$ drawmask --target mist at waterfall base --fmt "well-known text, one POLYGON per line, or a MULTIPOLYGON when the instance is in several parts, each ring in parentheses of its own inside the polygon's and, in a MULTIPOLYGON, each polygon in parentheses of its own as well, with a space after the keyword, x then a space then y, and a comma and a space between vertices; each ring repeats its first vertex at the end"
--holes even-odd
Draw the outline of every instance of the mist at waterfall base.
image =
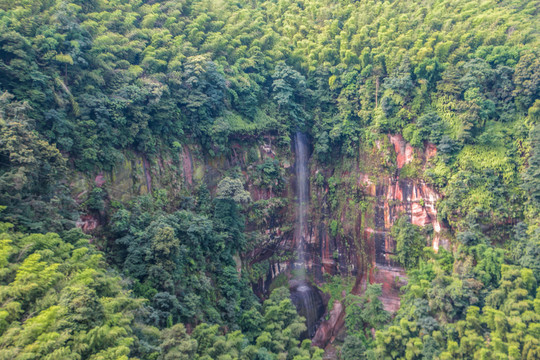
POLYGON ((295 163, 297 204, 295 231, 296 259, 294 266, 294 270, 295 278, 290 282, 291 299, 297 309, 298 313, 306 319, 307 330, 304 337, 312 338, 315 334, 316 330, 321 318, 325 311, 325 306, 319 290, 307 282, 306 269, 306 246, 307 224, 307 216, 309 196, 309 179, 308 164, 309 156, 308 141, 305 134, 298 132, 295 135, 295 145, 296 165, 295 163))

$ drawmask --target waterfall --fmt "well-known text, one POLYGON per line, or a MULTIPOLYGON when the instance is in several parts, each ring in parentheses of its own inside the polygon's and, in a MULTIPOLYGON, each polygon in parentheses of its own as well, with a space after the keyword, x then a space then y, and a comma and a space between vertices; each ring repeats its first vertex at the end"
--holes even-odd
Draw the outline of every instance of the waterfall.
POLYGON ((315 287, 308 283, 306 275, 306 241, 308 232, 307 221, 307 215, 309 200, 308 143, 306 135, 297 131, 294 139, 295 143, 296 163, 295 162, 297 203, 296 212, 296 220, 294 237, 296 248, 296 260, 294 265, 296 278, 291 282, 291 299, 297 309, 298 313, 306 319, 307 330, 303 337, 313 337, 321 318, 325 311, 325 306, 320 291, 315 287))
POLYGON ((296 162, 295 166, 296 176, 297 204, 297 208, 295 230, 295 237, 297 256, 297 262, 294 266, 301 271, 300 275, 303 280, 305 277, 306 259, 305 248, 305 244, 307 232, 307 210, 309 198, 308 157, 307 139, 304 133, 297 132, 295 136, 295 142, 296 162))

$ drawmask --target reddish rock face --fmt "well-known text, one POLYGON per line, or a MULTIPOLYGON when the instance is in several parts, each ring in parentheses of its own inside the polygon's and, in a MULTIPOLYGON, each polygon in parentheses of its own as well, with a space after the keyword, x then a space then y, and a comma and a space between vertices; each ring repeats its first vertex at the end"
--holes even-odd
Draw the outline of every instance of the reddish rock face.
POLYGON ((400 306, 400 288, 406 284, 406 275, 404 271, 398 267, 387 267, 378 265, 375 269, 370 277, 370 282, 373 283, 382 284, 382 293, 381 300, 386 311, 397 312, 400 306))
POLYGON ((385 217, 385 228, 391 228, 391 227, 400 214, 405 214, 409 217, 412 224, 419 226, 433 225, 434 231, 440 234, 441 226, 437 219, 437 213, 435 207, 436 202, 440 197, 435 191, 426 185, 423 181, 409 180, 401 180, 399 179, 388 184, 384 184, 388 180, 383 181, 383 188, 377 191, 383 194, 383 198, 385 217))
POLYGON ((99 224, 99 220, 94 217, 91 215, 87 214, 82 216, 81 217, 76 223, 77 227, 82 229, 84 233, 88 233, 96 229, 99 224))
MULTIPOLYGON (((368 175, 359 173, 357 177, 358 181, 357 185, 362 187, 367 195, 372 199, 372 208, 364 213, 360 211, 356 215, 356 226, 350 230, 353 236, 360 240, 352 243, 344 238, 339 236, 333 239, 329 235, 327 226, 315 227, 313 223, 310 234, 308 238, 312 246, 308 264, 313 264, 313 273, 345 274, 349 273, 356 276, 360 279, 365 275, 370 283, 383 283, 383 293, 382 300, 386 310, 394 312, 399 309, 399 288, 404 285, 405 273, 392 258, 396 244, 390 235, 390 230, 397 219, 401 216, 407 216, 413 224, 422 227, 432 225, 434 230, 432 245, 437 252, 442 227, 438 220, 435 205, 440 196, 423 182, 416 180, 384 177, 379 179, 377 184, 373 183, 368 175), (374 269, 366 276, 366 272, 368 268, 374 269), (339 254, 339 259, 335 258, 336 250, 339 254)), ((357 293, 361 293, 365 287, 365 281, 363 286, 355 287, 357 293)), ((341 214, 340 223, 345 223, 345 211, 341 214)))
POLYGON ((106 180, 103 174, 98 174, 95 178, 94 182, 97 187, 101 187, 105 184, 106 180))
MULTIPOLYGON (((382 295, 380 299, 387 311, 396 312, 400 305, 400 288, 406 284, 406 273, 392 258, 396 244, 390 235, 391 227, 400 216, 407 216, 412 224, 423 227, 429 225, 433 226, 434 234, 432 241, 433 247, 437 252, 441 238, 442 225, 437 219, 436 203, 441 196, 420 179, 401 178, 400 171, 406 163, 415 166, 426 166, 427 161, 436 155, 436 147, 432 144, 427 144, 423 150, 416 150, 399 135, 388 135, 389 142, 395 152, 397 169, 395 176, 381 175, 379 170, 369 174, 369 166, 364 166, 363 172, 357 171, 350 167, 337 176, 353 176, 356 181, 356 187, 362 190, 363 195, 370 205, 364 210, 350 209, 346 206, 341 208, 339 225, 346 231, 345 235, 338 235, 333 238, 328 235, 328 225, 317 227, 313 222, 309 240, 314 245, 311 262, 316 266, 312 271, 320 269, 323 273, 356 275, 357 279, 353 292, 360 295, 365 289, 367 283, 382 283, 382 295), (358 219, 353 227, 346 228, 345 222, 346 217, 358 219), (339 260, 332 255, 339 251, 339 260), (346 237, 356 239, 352 244, 346 237), (350 212, 355 212, 355 216, 351 216, 350 212)), ((332 343, 334 334, 339 332, 343 324, 332 318, 322 323, 313 340, 321 347, 332 343)), ((344 308, 335 306, 330 313, 340 310, 344 315, 344 308)), ((380 152, 384 144, 379 143, 378 148, 380 152)), ((358 161, 370 161, 364 158, 358 161)))
POLYGON ((321 323, 315 335, 312 340, 312 344, 319 347, 324 348, 330 343, 334 341, 340 330, 344 327, 345 321, 345 309, 343 305, 340 301, 335 301, 332 308, 329 313, 329 318, 321 323))
POLYGON ((414 151, 413 147, 404 140, 401 134, 395 135, 388 135, 389 139, 392 144, 397 155, 397 166, 399 170, 406 164, 412 161, 414 155, 414 151))

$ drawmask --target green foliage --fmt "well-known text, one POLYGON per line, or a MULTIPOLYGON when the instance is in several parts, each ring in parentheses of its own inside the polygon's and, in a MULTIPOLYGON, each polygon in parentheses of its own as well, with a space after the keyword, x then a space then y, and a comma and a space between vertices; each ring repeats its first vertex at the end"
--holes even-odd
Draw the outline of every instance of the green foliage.
MULTIPOLYGON (((165 293, 157 293, 152 302, 155 307, 152 311, 140 300, 134 299, 122 286, 124 282, 106 270, 102 255, 89 244, 87 237, 79 231, 71 231, 67 237, 71 242, 66 242, 54 233, 29 235, 5 231, 0 237, 0 300, 4 305, 0 312, 0 340, 3 345, 0 354, 1 358, 56 359, 127 359, 133 356, 143 359, 251 359, 257 353, 266 352, 270 359, 322 359, 322 350, 311 346, 309 341, 300 343, 300 337, 305 328, 304 319, 299 317, 286 288, 277 289, 264 304, 261 313, 255 306, 243 313, 240 323, 246 335, 239 330, 226 332, 217 325, 199 324, 189 336, 183 324, 171 326, 160 331, 136 321, 138 317, 147 321, 173 300, 165 293)), ((164 257, 180 245, 173 239, 172 228, 162 227, 153 239, 156 251, 164 257)), ((238 277, 234 267, 231 276, 238 277)), ((235 283, 229 278, 227 284, 235 283)))
POLYGON ((411 224, 406 216, 402 216, 396 221, 391 230, 391 234, 396 242, 395 253, 395 258, 404 268, 412 268, 416 266, 421 258, 423 251, 423 249, 426 245, 426 241, 418 226, 411 224))
POLYGON ((343 298, 343 293, 350 294, 354 285, 355 279, 352 277, 331 276, 325 273, 325 282, 321 288, 323 292, 330 295, 330 300, 329 298, 328 303, 331 307, 335 301, 341 301, 343 298))
POLYGON ((233 256, 239 247, 244 243, 243 223, 234 216, 239 216, 236 203, 228 199, 216 199, 214 219, 185 210, 167 215, 147 212, 137 213, 136 207, 131 211, 121 210, 116 213, 112 224, 118 250, 115 261, 119 262, 126 275, 138 280, 138 285, 133 288, 139 296, 148 297, 152 314, 148 318, 149 323, 156 326, 166 326, 171 316, 173 323, 181 321, 195 324, 201 321, 235 324, 243 311, 253 306, 254 299, 245 279, 239 279, 235 267, 233 256))
MULTIPOLYGON (((480 6, 467 0, 453 2, 435 1, 419 9, 416 2, 338 2, 311 0, 301 6, 290 0, 281 3, 241 1, 229 4, 195 1, 188 4, 166 1, 151 5, 141 2, 81 2, 52 0, 46 1, 3 2, 0 18, 0 89, 14 95, 2 95, 2 124, 6 138, 16 129, 18 146, 5 144, 0 160, 6 183, 1 203, 10 206, 3 215, 10 220, 45 232, 45 222, 53 222, 57 231, 69 226, 76 217, 76 208, 61 181, 65 176, 63 153, 77 169, 86 172, 113 167, 125 148, 152 156, 166 149, 174 153, 187 141, 199 142, 205 155, 233 155, 232 141, 252 141, 263 134, 278 138, 277 143, 289 147, 291 131, 304 130, 314 141, 314 157, 326 164, 337 156, 357 156, 359 144, 369 143, 381 133, 401 133, 413 146, 421 148, 427 140, 437 146, 438 154, 426 177, 446 195, 441 204, 442 219, 458 227, 464 213, 471 214, 481 223, 490 218, 500 227, 508 217, 522 217, 523 191, 517 174, 523 154, 523 128, 536 122, 539 78, 538 37, 532 28, 537 10, 535 1, 526 1, 518 6, 510 2, 484 1, 480 6), (14 117, 21 119, 25 113, 24 127, 13 127, 14 117), (53 212, 52 200, 62 203, 60 215, 53 212), (15 183, 23 195, 20 200, 12 192, 15 183), (31 151, 39 166, 32 159, 21 151, 31 151)), ((261 185, 280 191, 284 187, 278 167, 267 162, 259 168, 261 185)), ((534 155, 523 188, 534 194, 534 155)), ((421 177, 418 167, 401 169, 403 177, 421 177)), ((332 210, 338 200, 330 193, 332 210)))
POLYGON ((0 95, 0 203, 8 208, 1 213, 2 218, 21 225, 28 229, 39 231, 61 231, 73 225, 74 221, 75 205, 69 196, 67 188, 59 182, 66 176, 66 160, 55 146, 46 141, 43 137, 34 131, 34 121, 29 117, 31 109, 28 103, 14 100, 14 96, 6 92, 0 95))
POLYGON ((160 346, 162 355, 161 354, 160 359, 167 360, 179 359, 180 360, 188 360, 193 359, 197 349, 197 341, 191 338, 186 332, 184 325, 178 324, 170 328, 163 330, 161 335, 162 337, 160 346))
POLYGON ((242 320, 246 333, 235 331, 224 333, 219 326, 203 323, 197 326, 189 336, 183 325, 179 324, 162 331, 161 359, 195 359, 200 360, 223 359, 270 359, 274 360, 281 359, 291 360, 295 359, 322 360, 322 350, 311 346, 311 342, 307 340, 300 342, 300 335, 305 329, 303 318, 299 317, 294 306, 289 298, 290 294, 286 288, 279 288, 271 294, 269 299, 264 302, 262 313, 254 309, 245 313, 242 320), (247 338, 245 334, 249 334, 247 338))
POLYGON ((0 275, 0 301, 4 304, 0 313, 0 340, 3 345, 0 354, 1 358, 54 359, 72 359, 127 358, 135 339, 132 328, 136 326, 134 320, 133 310, 141 307, 141 302, 130 297, 128 292, 122 289, 120 279, 106 271, 102 255, 95 250, 81 231, 70 233, 70 242, 65 242, 55 233, 41 234, 2 233, 0 244, 0 261, 3 269, 0 275))
MULTIPOLYGON (((366 289, 365 293, 361 296, 349 294, 346 300, 347 304, 345 322, 348 330, 352 333, 365 332, 372 328, 379 328, 387 322, 389 318, 389 314, 385 311, 379 298, 382 294, 381 284, 369 284, 366 289)), ((364 337, 369 334, 364 333, 364 337)))
POLYGON ((530 136, 531 151, 531 155, 528 161, 529 166, 523 176, 524 178, 523 188, 527 192, 529 197, 536 205, 540 206, 540 125, 537 124, 531 131, 530 136))
POLYGON ((332 220, 330 223, 330 234, 334 237, 336 237, 338 233, 338 224, 337 220, 332 220))
POLYGON ((248 191, 244 190, 242 182, 238 179, 233 179, 226 177, 218 184, 214 216, 215 227, 219 234, 226 242, 225 249, 232 254, 235 252, 243 250, 245 246, 245 237, 243 232, 244 228, 244 220, 239 211, 239 204, 251 201, 250 195, 248 191))
MULTIPOLYGON (((409 281, 402 304, 393 324, 385 329, 377 332, 375 353, 380 357, 401 358, 435 358, 446 359, 461 358, 465 359, 511 357, 525 358, 537 356, 538 343, 536 333, 536 329, 540 319, 534 305, 538 295, 537 281, 531 269, 503 264, 508 259, 502 250, 481 244, 472 246, 461 246, 454 256, 453 267, 448 267, 449 254, 435 255, 427 263, 421 260, 417 269, 409 271, 409 281)), ((519 263, 526 255, 518 251, 513 254, 519 263)), ((523 237, 523 226, 519 225, 517 235, 523 237)))
POLYGON ((104 190, 100 187, 96 187, 91 190, 91 191, 88 197, 88 198, 84 204, 85 208, 89 211, 92 211, 101 212, 105 210, 105 198, 106 194, 104 190))
POLYGON ((354 154, 354 144, 358 144, 366 126, 381 131, 400 131, 413 123, 410 140, 417 147, 427 138, 436 139, 433 129, 424 129, 420 120, 433 101, 443 123, 455 128, 462 140, 470 141, 488 119, 512 119, 517 112, 526 113, 538 97, 538 57, 535 52, 537 37, 530 25, 535 19, 535 3, 528 1, 516 8, 510 3, 485 2, 479 7, 465 0, 448 5, 441 1, 428 4, 419 11, 415 2, 394 3, 310 1, 302 7, 288 0, 281 4, 265 1, 254 4, 246 1, 219 5, 198 1, 186 5, 168 1, 152 5, 136 2, 117 3, 102 2, 28 1, 3 5, 0 20, 2 50, 0 87, 14 94, 18 101, 28 101, 38 131, 74 159, 80 169, 89 170, 95 165, 109 167, 115 163, 118 149, 132 148, 153 154, 160 138, 171 144, 194 135, 209 154, 229 152, 230 138, 276 130, 286 140, 288 131, 311 130, 316 141, 315 154, 327 161, 331 153, 354 154), (500 23, 495 31, 488 30, 495 21, 500 23), (448 115, 449 109, 457 114, 451 119, 448 115))
MULTIPOLYGON (((403 179, 425 179, 443 195, 437 206, 440 221, 456 239, 454 254, 424 252, 425 239, 418 229, 401 218, 392 229, 398 261, 410 271, 401 311, 392 325, 378 333, 374 353, 363 328, 383 323, 363 313, 378 303, 374 298, 355 300, 349 326, 358 330, 347 338, 343 353, 348 358, 375 356, 390 358, 537 358, 538 354, 538 273, 539 155, 538 136, 540 81, 539 38, 535 28, 539 10, 537 1, 430 1, 329 1, 140 1, 0 0, 0 203, 2 220, 13 222, 20 231, 64 231, 72 227, 81 209, 109 222, 99 234, 110 261, 129 277, 133 291, 148 300, 144 307, 126 294, 117 280, 105 271, 98 254, 72 231, 61 235, 14 235, 6 224, 0 228, 10 234, 0 245, 2 358, 201 358, 298 359, 320 358, 320 351, 298 341, 303 328, 283 290, 276 291, 259 312, 244 272, 238 275, 236 256, 257 246, 275 246, 280 240, 246 238, 242 206, 251 200, 239 176, 227 175, 217 186, 214 200, 204 185, 193 202, 187 188, 175 194, 161 191, 109 209, 107 187, 89 187, 80 207, 71 199, 72 172, 89 175, 113 169, 126 150, 153 156, 178 153, 187 142, 200 144, 202 157, 241 163, 234 146, 241 142, 255 142, 263 134, 284 149, 290 146, 291 134, 301 129, 313 140, 313 159, 329 165, 335 158, 357 158, 360 150, 380 146, 384 158, 388 148, 380 141, 386 133, 400 134, 416 149, 434 143, 438 154, 427 164, 407 163, 398 174, 403 179), (183 206, 171 214, 163 210, 169 196, 183 206), (178 322, 197 326, 191 336, 178 322), (134 323, 133 307, 146 324, 134 323), (151 325, 167 328, 160 336, 151 325), (509 247, 510 257, 496 245, 509 247)), ((352 214, 360 203, 365 213, 366 199, 348 198, 341 189, 349 184, 336 173, 313 180, 324 191, 330 212, 348 202, 352 214)), ((277 228, 288 202, 276 197, 250 204, 250 220, 260 227, 277 228)), ((252 167, 259 186, 280 193, 286 189, 285 172, 276 159, 252 167)), ((341 231, 335 219, 328 224, 333 238, 341 231)), ((385 156, 382 168, 393 176, 395 168, 385 156)))
POLYGON ((540 227, 530 227, 525 223, 521 222, 516 225, 514 236, 515 241, 511 250, 511 255, 516 265, 518 265, 532 270, 537 281, 540 283, 540 227))
POLYGON ((351 294, 347 295, 346 301, 346 308, 345 323, 347 330, 347 334, 342 350, 342 355, 344 359, 367 359, 372 351, 367 349, 373 348, 374 342, 371 333, 372 329, 379 329, 387 323, 390 318, 390 314, 384 310, 381 300, 379 298, 382 294, 381 284, 369 284, 366 289, 363 295, 359 296, 351 294))
POLYGON ((216 194, 218 200, 230 201, 231 200, 237 203, 245 203, 251 201, 250 196, 248 191, 244 190, 243 185, 240 179, 232 179, 228 177, 223 178, 218 185, 216 194))
POLYGON ((280 165, 279 161, 275 159, 269 159, 267 158, 264 163, 260 164, 256 166, 257 176, 258 179, 254 182, 263 188, 267 188, 272 191, 279 192, 283 190, 285 185, 284 172, 280 165))

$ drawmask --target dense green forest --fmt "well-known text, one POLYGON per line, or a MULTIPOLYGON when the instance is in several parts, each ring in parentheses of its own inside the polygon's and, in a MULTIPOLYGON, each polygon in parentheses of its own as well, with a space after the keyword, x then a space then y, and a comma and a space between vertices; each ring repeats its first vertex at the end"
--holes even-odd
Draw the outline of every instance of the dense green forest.
MULTIPOLYGON (((540 359, 540 34, 540 2, 525 0, 401 0, 389 1, 363 0, 234 0, 0 0, 0 359, 281 359, 286 360, 323 359, 323 351, 306 339, 304 319, 297 313, 284 278, 276 277, 266 293, 255 286, 269 276, 269 256, 258 255, 267 247, 274 257, 286 257, 262 230, 278 227, 287 234, 283 210, 294 206, 288 197, 288 165, 295 163, 291 144, 297 130, 307 134, 311 144, 311 162, 322 169, 380 147, 388 134, 399 134, 417 151, 433 143, 437 154, 425 164, 413 162, 400 169, 400 175, 427 184, 442 195, 436 206, 438 219, 445 227, 449 246, 435 251, 425 245, 430 232, 400 217, 390 229, 396 244, 394 259, 407 273, 407 285, 402 288, 400 310, 393 315, 383 309, 380 284, 368 284, 361 293, 351 294, 346 278, 328 277, 322 289, 345 304, 345 332, 330 359, 540 359), (271 140, 279 154, 263 161, 247 150, 248 170, 224 164, 218 175, 193 175, 202 179, 173 193, 174 176, 126 199, 113 195, 120 190, 106 183, 78 188, 82 178, 117 171, 129 156, 142 156, 153 164, 169 158, 175 172, 185 147, 196 149, 197 156, 219 166, 262 139, 271 140), (76 226, 85 215, 99 220, 97 230, 86 235, 76 226), (245 172, 255 187, 278 195, 268 199, 252 199, 245 172)), ((351 200, 339 196, 340 179, 317 174, 311 185, 326 189, 330 211, 351 200)), ((380 166, 392 176, 396 170, 389 155, 380 166)), ((333 238, 341 232, 337 217, 329 227, 333 238)))

